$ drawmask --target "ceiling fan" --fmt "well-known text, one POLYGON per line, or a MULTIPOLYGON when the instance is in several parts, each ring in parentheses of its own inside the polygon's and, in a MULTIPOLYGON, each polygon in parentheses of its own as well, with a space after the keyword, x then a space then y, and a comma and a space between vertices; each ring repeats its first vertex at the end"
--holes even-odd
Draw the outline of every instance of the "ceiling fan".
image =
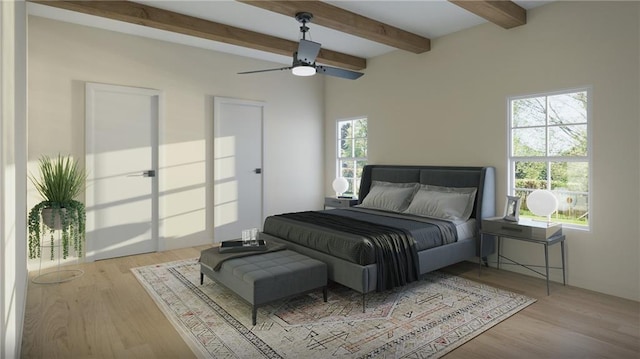
POLYGON ((354 80, 364 75, 362 73, 344 69, 320 65, 316 65, 315 61, 321 47, 321 43, 306 40, 306 34, 310 29, 305 25, 312 21, 313 15, 308 12, 300 12, 295 15, 296 20, 302 24, 300 30, 302 34, 302 38, 299 43, 297 51, 293 53, 293 61, 292 66, 286 67, 252 71, 240 72, 237 74, 248 74, 273 71, 291 70, 294 75, 301 76, 311 76, 317 73, 341 78, 354 80))

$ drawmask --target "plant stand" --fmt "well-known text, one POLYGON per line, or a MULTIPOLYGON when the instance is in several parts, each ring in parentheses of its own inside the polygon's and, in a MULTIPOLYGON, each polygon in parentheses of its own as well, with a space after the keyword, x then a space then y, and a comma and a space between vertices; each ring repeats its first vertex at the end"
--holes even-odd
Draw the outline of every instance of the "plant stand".
POLYGON ((70 281, 80 277, 84 274, 84 271, 79 269, 61 269, 62 243, 61 234, 61 230, 56 230, 57 234, 57 238, 54 241, 53 245, 49 244, 44 244, 45 241, 40 240, 40 255, 38 275, 32 279, 32 282, 36 284, 56 284, 70 281), (44 252, 43 248, 50 248, 57 251, 57 265, 55 270, 49 271, 41 274, 42 268, 42 259, 44 252))

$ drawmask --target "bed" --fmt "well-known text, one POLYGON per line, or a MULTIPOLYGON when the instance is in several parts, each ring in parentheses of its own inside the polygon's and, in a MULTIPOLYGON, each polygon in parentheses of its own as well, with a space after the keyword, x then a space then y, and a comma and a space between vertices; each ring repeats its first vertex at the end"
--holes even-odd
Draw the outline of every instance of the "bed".
POLYGON ((358 205, 348 209, 331 209, 319 211, 307 211, 270 216, 265 219, 261 239, 285 242, 289 248, 327 264, 329 279, 363 293, 363 308, 365 293, 391 289, 418 279, 421 275, 455 263, 480 257, 485 258, 494 251, 494 241, 486 236, 483 245, 483 253, 479 253, 479 231, 482 218, 495 217, 495 169, 490 167, 419 166, 403 165, 367 165, 363 170, 360 188, 358 205))

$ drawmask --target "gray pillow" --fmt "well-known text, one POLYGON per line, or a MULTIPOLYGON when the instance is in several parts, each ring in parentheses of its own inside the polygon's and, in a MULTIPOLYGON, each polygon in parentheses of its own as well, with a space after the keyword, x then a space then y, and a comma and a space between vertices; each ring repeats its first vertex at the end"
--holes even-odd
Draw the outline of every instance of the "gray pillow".
POLYGON ((404 212, 410 214, 421 216, 439 218, 459 222, 463 222, 468 220, 473 210, 477 188, 472 188, 443 187, 428 185, 421 185, 410 204, 404 212))
POLYGON ((359 207, 389 211, 394 212, 401 212, 406 209, 419 187, 419 183, 395 183, 379 181, 373 181, 369 192, 362 202, 359 207))

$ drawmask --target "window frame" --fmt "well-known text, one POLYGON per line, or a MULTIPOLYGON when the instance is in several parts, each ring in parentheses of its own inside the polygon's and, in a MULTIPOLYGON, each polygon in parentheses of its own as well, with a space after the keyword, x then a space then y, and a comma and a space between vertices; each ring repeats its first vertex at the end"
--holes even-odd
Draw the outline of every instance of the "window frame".
MULTIPOLYGON (((340 164, 344 161, 353 161, 354 169, 354 174, 353 178, 347 178, 350 183, 350 188, 354 189, 353 197, 357 198, 359 194, 359 185, 361 180, 361 176, 358 176, 357 169, 357 162, 368 162, 368 116, 357 116, 355 117, 336 119, 336 136, 335 147, 336 151, 335 174, 335 178, 342 176, 342 173, 340 164), (367 124, 367 136, 363 138, 366 140, 366 149, 367 157, 341 157, 341 123, 348 122, 354 123, 354 122, 359 120, 365 120, 367 124)), ((357 138, 353 137, 354 142, 357 138)))
MULTIPOLYGON (((592 144, 593 118, 592 114, 593 92, 592 85, 568 89, 507 97, 507 169, 507 195, 516 196, 516 183, 515 174, 517 162, 540 162, 546 164, 547 180, 547 189, 551 190, 551 167, 552 163, 586 162, 588 167, 588 179, 587 183, 588 189, 584 194, 586 194, 588 219, 587 224, 583 225, 579 224, 567 223, 560 220, 555 222, 562 223, 563 227, 568 228, 590 231, 593 219, 593 164, 592 160, 593 148, 592 144), (549 127, 557 127, 562 125, 552 124, 549 123, 548 105, 549 97, 553 96, 574 93, 585 92, 587 97, 586 114, 586 134, 587 138, 586 145, 587 156, 557 156, 549 154, 549 127), (544 156, 513 156, 513 130, 521 127, 513 127, 512 106, 513 101, 537 97, 545 97, 545 124, 542 126, 524 126, 527 127, 541 127, 545 129, 545 133, 546 139, 544 156)), ((569 125, 577 125, 570 122, 569 125)))

